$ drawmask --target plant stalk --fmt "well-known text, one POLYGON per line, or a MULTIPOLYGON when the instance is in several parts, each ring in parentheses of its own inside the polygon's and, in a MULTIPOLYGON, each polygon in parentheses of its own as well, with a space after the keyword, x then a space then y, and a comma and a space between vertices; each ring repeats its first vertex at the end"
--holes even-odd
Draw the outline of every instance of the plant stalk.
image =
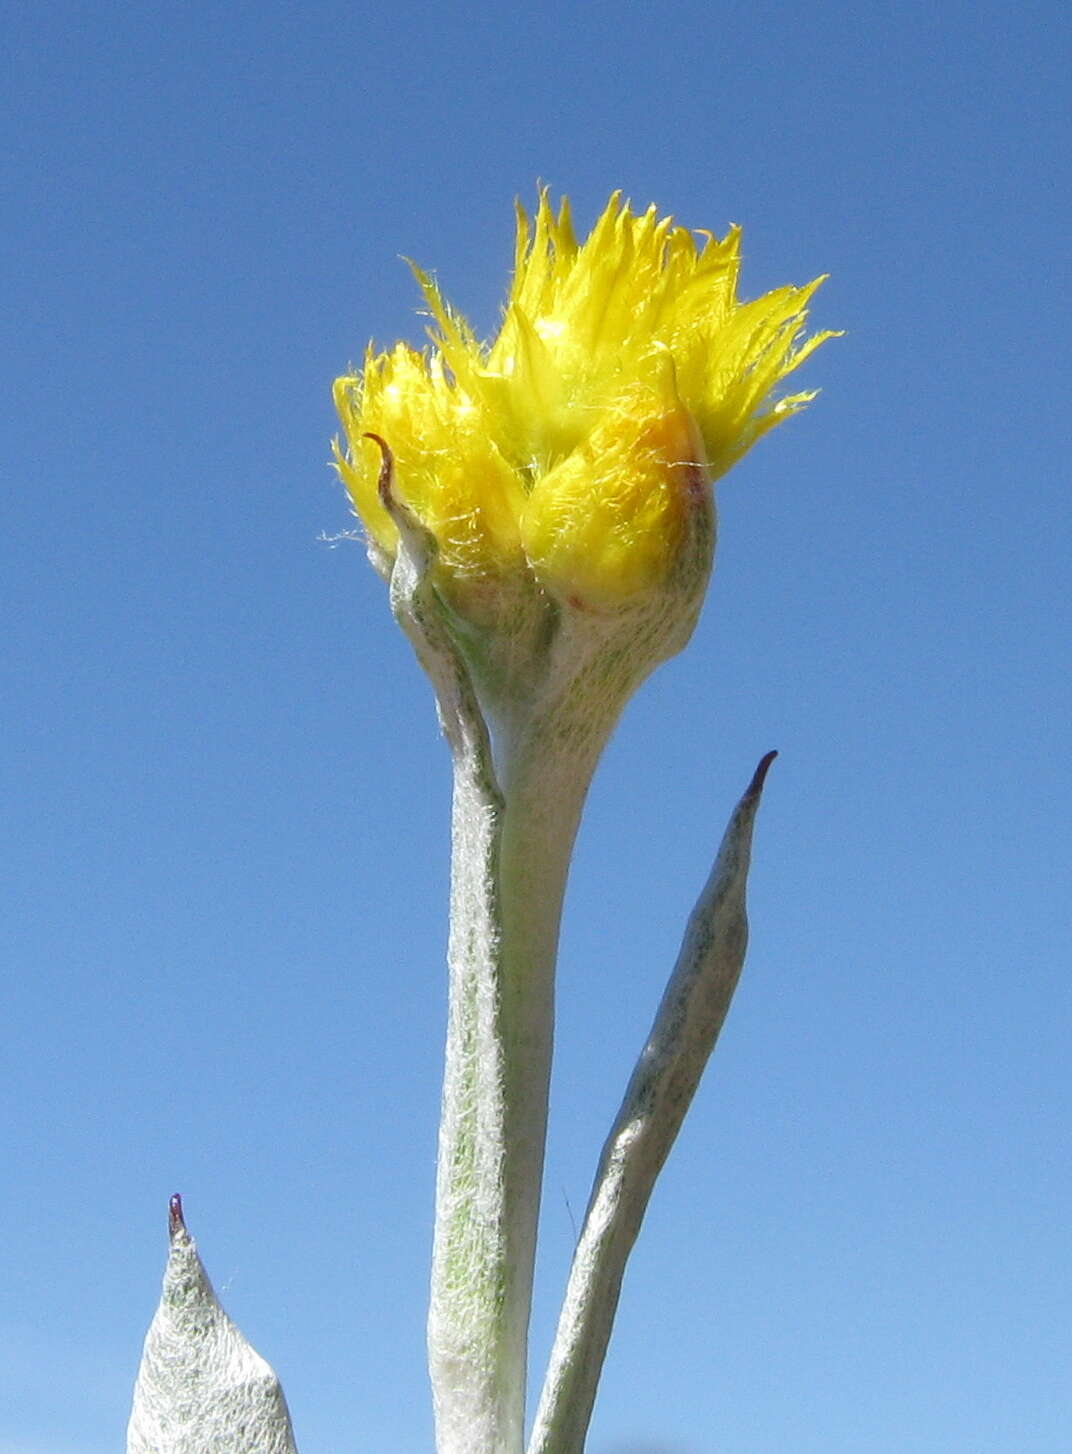
POLYGON ((527 1343, 545 1141, 553 1039, 554 975, 561 913, 571 852, 593 763, 548 747, 548 739, 533 734, 506 757, 502 805, 495 805, 470 763, 455 756, 448 1026, 439 1154, 429 1330, 429 1356, 436 1415, 438 1454, 520 1454, 523 1448, 527 1343))

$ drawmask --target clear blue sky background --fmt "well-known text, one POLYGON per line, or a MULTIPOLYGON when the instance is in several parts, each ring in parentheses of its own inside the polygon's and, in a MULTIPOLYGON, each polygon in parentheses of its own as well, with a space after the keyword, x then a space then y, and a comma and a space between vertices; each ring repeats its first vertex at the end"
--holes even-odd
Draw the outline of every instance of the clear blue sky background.
POLYGON ((705 4, 71 5, 11 9, 4 44, 3 262, 4 841, 0 1451, 4 1454, 116 1454, 165 1255, 165 1199, 177 1188, 226 1306, 283 1377, 303 1454, 431 1450, 423 1329, 442 1030, 449 773, 430 698, 359 545, 322 543, 352 523, 328 467, 331 380, 375 338, 422 335, 405 254, 429 266, 484 333, 493 329, 512 254, 512 201, 544 181, 570 194, 585 227, 615 187, 696 227, 745 226, 745 295, 829 271, 814 321, 849 331, 806 367, 822 399, 768 440, 722 485, 720 562, 696 639, 633 703, 601 768, 579 845, 564 930, 559 1038, 533 1351, 539 1373, 596 1154, 727 814, 764 749, 780 748, 758 827, 751 959, 718 1052, 654 1202, 628 1276, 589 1454, 1056 1454, 1069 1448, 1069 949, 1068 10, 1055 4, 705 4))

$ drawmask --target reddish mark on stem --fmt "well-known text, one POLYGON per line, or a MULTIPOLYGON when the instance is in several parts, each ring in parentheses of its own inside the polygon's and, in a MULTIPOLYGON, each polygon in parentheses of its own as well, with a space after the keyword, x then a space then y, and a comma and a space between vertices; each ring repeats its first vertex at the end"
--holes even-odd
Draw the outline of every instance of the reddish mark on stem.
POLYGON ((178 1232, 186 1230, 182 1204, 181 1195, 177 1193, 171 1196, 169 1200, 169 1233, 173 1238, 178 1232))
POLYGON ((392 484, 394 459, 392 450, 385 440, 378 434, 366 431, 362 437, 370 439, 379 447, 382 457, 382 462, 378 480, 378 491, 381 501, 386 509, 390 510, 393 501, 392 494, 392 484))
POLYGON ((694 461, 686 461, 685 466, 686 473, 685 484, 685 493, 695 504, 704 503, 709 499, 710 489, 706 468, 701 464, 694 461))

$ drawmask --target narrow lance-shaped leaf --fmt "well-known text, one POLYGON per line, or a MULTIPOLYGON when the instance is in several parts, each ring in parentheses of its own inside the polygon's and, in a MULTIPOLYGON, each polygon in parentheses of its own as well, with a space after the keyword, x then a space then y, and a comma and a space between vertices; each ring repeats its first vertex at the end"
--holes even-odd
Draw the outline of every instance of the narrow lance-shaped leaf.
POLYGON ((252 1347, 220 1306, 186 1225, 179 1195, 171 1197, 169 1212, 170 1249, 160 1304, 147 1334, 128 1427, 127 1454, 297 1454, 284 1395, 274 1370, 252 1347))
POLYGON ((690 918, 676 965, 603 1150, 573 1263, 528 1454, 581 1454, 620 1293, 623 1274, 657 1177, 672 1146, 723 1023, 743 965, 748 935, 745 896, 754 821, 766 773, 776 753, 768 753, 761 761, 728 826, 712 870, 690 918))

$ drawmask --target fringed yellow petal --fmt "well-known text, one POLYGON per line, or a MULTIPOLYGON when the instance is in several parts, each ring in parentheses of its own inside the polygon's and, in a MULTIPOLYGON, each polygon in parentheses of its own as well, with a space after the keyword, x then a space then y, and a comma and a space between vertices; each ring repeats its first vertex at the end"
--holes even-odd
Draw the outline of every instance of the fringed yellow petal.
POLYGON ((712 334, 706 356, 700 360, 694 353, 681 371, 688 379, 688 397, 696 397, 695 409, 714 479, 727 471, 767 431, 805 405, 814 394, 798 394, 782 400, 771 399, 774 389, 827 337, 837 336, 827 332, 800 343, 806 322, 807 304, 822 278, 803 288, 784 287, 750 303, 738 305, 734 313, 712 334))
POLYGON ((737 301, 741 232, 734 226, 722 240, 677 226, 653 207, 637 216, 616 192, 584 242, 578 244, 565 201, 556 214, 544 189, 532 220, 518 206, 514 275, 498 335, 490 345, 481 345, 464 319, 449 308, 431 277, 413 268, 432 319, 432 353, 423 355, 401 344, 389 354, 367 356, 363 375, 339 380, 335 393, 348 449, 337 449, 337 466, 373 539, 390 554, 396 536, 376 493, 379 453, 360 436, 371 429, 388 441, 395 456, 398 492, 439 540, 441 566, 471 575, 526 569, 520 535, 533 568, 563 593, 574 570, 580 595, 604 604, 654 586, 673 558, 682 460, 691 468, 702 455, 708 479, 724 473, 760 436, 809 402, 811 392, 777 398, 778 385, 833 333, 804 337, 808 303, 819 284, 781 288, 749 303, 737 301), (664 378, 675 380, 670 403, 664 378))
POLYGON ((410 262, 411 269, 422 291, 430 313, 438 327, 438 332, 428 329, 436 350, 453 375, 461 389, 472 392, 481 366, 481 347, 464 318, 455 312, 443 298, 434 280, 414 264, 410 262))

